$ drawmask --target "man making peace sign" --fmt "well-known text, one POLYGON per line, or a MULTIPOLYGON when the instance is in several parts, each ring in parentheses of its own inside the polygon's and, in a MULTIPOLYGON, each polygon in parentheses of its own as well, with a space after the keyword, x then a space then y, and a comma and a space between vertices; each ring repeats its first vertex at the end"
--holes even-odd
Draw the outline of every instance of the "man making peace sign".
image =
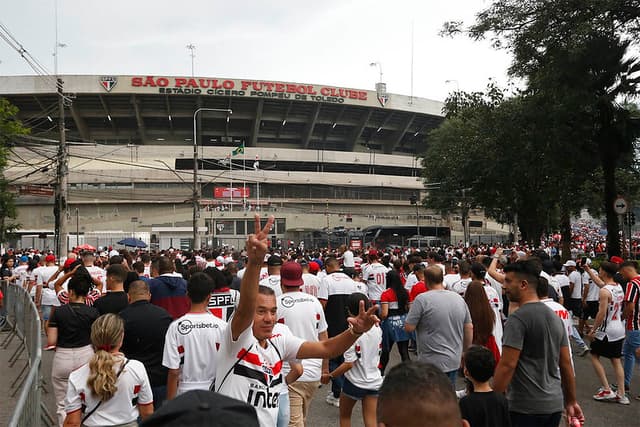
POLYGON ((337 336, 325 341, 315 342, 308 342, 294 336, 284 325, 280 325, 274 334, 274 329, 277 319, 277 304, 274 292, 271 288, 259 286, 259 275, 263 260, 268 250, 267 238, 274 221, 273 215, 269 217, 265 226, 260 228, 260 215, 255 215, 255 233, 248 236, 246 244, 248 259, 246 270, 241 283, 239 305, 223 338, 218 356, 216 379, 216 390, 220 393, 246 402, 255 407, 262 427, 275 427, 277 419, 279 393, 286 385, 282 370, 283 361, 312 358, 331 358, 343 353, 365 332, 379 322, 376 315, 377 305, 365 311, 362 302, 358 315, 348 319, 350 326, 348 330, 337 336))

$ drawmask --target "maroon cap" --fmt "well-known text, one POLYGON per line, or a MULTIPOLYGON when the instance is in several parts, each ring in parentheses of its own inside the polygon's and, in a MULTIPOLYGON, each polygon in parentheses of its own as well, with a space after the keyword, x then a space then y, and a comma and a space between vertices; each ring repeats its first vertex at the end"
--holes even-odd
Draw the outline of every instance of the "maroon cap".
POLYGON ((281 268, 280 274, 281 278, 281 285, 288 287, 298 287, 303 285, 302 272, 302 268, 300 264, 294 261, 290 261, 283 264, 281 268))
POLYGON ((378 258, 379 254, 378 255, 378 250, 374 249, 370 249, 372 250, 369 250, 368 254, 370 258, 378 258))
POLYGON ((612 256, 610 260, 613 263, 617 264, 621 264, 625 261, 620 257, 616 256, 612 256))
POLYGON ((51 254, 50 254, 45 257, 45 262, 49 263, 54 262, 55 262, 55 256, 51 254))

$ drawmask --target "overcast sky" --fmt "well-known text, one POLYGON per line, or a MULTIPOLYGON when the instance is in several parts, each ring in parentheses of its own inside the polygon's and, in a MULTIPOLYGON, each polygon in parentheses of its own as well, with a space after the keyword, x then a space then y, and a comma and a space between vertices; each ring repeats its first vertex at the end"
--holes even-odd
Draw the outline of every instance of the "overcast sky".
MULTIPOLYGON (((191 75, 191 59, 185 45, 192 43, 196 46, 195 76, 263 79, 373 89, 378 77, 378 69, 368 65, 373 61, 380 61, 389 92, 409 95, 411 88, 411 29, 414 24, 414 95, 442 101, 458 84, 461 90, 482 89, 491 77, 506 85, 506 72, 510 59, 506 52, 493 50, 487 42, 473 42, 461 36, 454 39, 439 37, 438 32, 446 20, 472 20, 475 13, 490 3, 486 0, 400 0, 390 1, 368 0, 290 0, 254 1, 186 0, 179 1, 149 0, 58 0, 59 42, 67 45, 59 53, 59 70, 61 74, 134 75, 191 75)), ((55 43, 54 0, 4 1, 0 20, 29 52, 53 72, 53 50, 55 43)), ((25 61, 0 39, 0 75, 34 74, 25 61)))

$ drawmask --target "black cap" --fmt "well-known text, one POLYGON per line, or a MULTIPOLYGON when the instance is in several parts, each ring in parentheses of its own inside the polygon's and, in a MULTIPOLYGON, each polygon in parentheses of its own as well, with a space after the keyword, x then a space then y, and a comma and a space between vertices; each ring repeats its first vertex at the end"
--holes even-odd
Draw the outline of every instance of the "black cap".
POLYGON ((273 255, 271 256, 270 256, 267 262, 267 265, 270 266, 280 266, 283 264, 282 259, 279 255, 273 255))
POLYGON ((191 390, 166 403, 140 424, 141 427, 164 426, 209 426, 214 425, 220 427, 260 427, 255 408, 241 401, 213 392, 202 390, 191 390))

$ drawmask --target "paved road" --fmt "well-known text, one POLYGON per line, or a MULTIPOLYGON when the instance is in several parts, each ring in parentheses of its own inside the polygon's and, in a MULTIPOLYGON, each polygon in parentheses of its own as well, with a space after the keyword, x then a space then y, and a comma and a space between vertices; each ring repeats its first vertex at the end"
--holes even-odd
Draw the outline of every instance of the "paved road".
MULTIPOLYGON (((627 406, 593 401, 591 397, 599 386, 588 356, 584 358, 575 357, 577 391, 578 397, 587 418, 587 426, 603 427, 607 426, 624 427, 640 426, 640 401, 632 399, 631 405, 627 406)), ((5 367, 4 372, 0 379, 0 394, 3 398, 3 402, 0 406, 0 425, 6 425, 16 401, 8 395, 9 386, 24 364, 24 360, 19 360, 14 368, 7 369, 7 361, 16 345, 15 340, 7 350, 0 349, 0 365, 5 367)), ((332 427, 338 425, 338 409, 326 404, 324 400, 328 390, 328 386, 323 386, 316 394, 310 410, 310 416, 307 424, 311 427, 332 427)), ((54 352, 43 352, 42 374, 47 381, 46 389, 49 393, 43 393, 43 400, 50 413, 55 415, 55 404, 50 382, 51 364, 54 352)), ((361 407, 357 404, 352 417, 352 426, 357 427, 362 427, 361 407)), ((640 368, 638 368, 634 381, 635 385, 634 396, 640 393, 640 368)), ((390 365, 399 363, 398 354, 393 350, 390 365)), ((614 378, 609 364, 605 364, 609 379, 614 378)), ((0 344, 6 334, 0 333, 0 344)))

